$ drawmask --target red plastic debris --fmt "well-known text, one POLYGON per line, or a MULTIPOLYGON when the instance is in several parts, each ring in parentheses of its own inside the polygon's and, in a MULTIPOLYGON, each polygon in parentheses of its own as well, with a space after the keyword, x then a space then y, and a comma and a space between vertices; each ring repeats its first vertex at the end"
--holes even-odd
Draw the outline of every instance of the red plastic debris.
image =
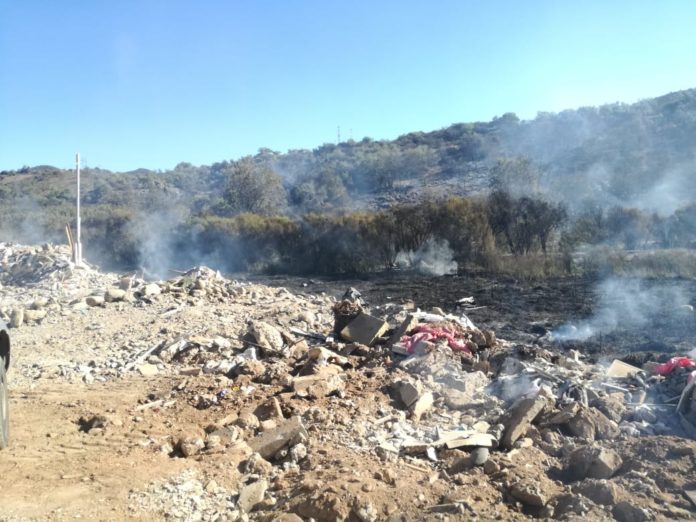
POLYGON ((453 329, 445 327, 434 327, 427 325, 420 325, 414 329, 413 333, 409 336, 404 336, 401 340, 401 344, 406 348, 409 353, 414 353, 416 347, 419 343, 443 338, 447 340, 448 344, 452 350, 461 351, 471 353, 471 351, 467 345, 466 340, 462 340, 461 335, 453 329))
POLYGON ((681 367, 696 368, 696 363, 687 357, 675 357, 664 363, 660 364, 655 367, 655 372, 660 375, 664 376, 668 375, 675 369, 681 367))

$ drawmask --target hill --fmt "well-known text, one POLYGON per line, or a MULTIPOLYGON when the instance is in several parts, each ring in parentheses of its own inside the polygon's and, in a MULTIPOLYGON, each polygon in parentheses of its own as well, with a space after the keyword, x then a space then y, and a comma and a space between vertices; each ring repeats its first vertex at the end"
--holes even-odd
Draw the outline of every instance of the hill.
MULTIPOLYGON (((617 104, 540 114, 532 120, 522 121, 512 112, 487 122, 459 123, 433 132, 412 132, 391 140, 364 139, 323 145, 313 150, 293 150, 283 153, 261 148, 254 156, 199 166, 183 163, 168 171, 140 169, 129 172, 114 172, 96 167, 83 170, 83 195, 86 229, 114 263, 133 261, 132 253, 121 257, 104 239, 104 234, 116 241, 144 242, 140 236, 148 230, 160 237, 187 222, 214 217, 227 219, 247 212, 261 216, 282 215, 293 221, 312 213, 337 216, 349 212, 374 211, 425 200, 436 201, 455 196, 479 200, 493 189, 507 191, 511 196, 540 198, 565 207, 574 222, 593 212, 622 207, 666 219, 696 202, 696 184, 691 182, 696 146, 696 88, 630 104, 617 104)), ((62 236, 62 225, 73 220, 74 173, 44 165, 0 172, 0 229, 4 238, 34 242, 62 236)))

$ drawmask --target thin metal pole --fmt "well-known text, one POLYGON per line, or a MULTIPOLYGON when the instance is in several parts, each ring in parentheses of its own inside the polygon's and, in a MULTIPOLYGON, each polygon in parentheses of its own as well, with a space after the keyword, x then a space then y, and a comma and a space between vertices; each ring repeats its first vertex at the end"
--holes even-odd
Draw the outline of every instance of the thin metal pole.
POLYGON ((81 232, 80 198, 80 157, 79 153, 76 153, 76 166, 77 188, 77 220, 76 225, 77 233, 75 249, 75 261, 77 266, 82 266, 82 255, 81 232))

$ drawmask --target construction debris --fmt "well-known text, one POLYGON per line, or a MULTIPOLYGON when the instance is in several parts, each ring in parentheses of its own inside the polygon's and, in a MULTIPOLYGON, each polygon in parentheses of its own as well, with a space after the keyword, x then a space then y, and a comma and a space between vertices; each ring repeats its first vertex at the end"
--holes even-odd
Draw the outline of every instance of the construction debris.
MULTIPOLYGON (((173 502, 182 515, 170 519, 194 519, 197 508, 212 519, 226 512, 235 520, 264 519, 400 520, 404 510, 414 519, 450 513, 466 518, 497 519, 532 517, 606 519, 651 519, 662 494, 642 473, 642 458, 678 459, 685 470, 694 455, 692 437, 696 438, 696 364, 688 357, 614 360, 608 368, 576 347, 569 348, 539 337, 530 343, 500 339, 501 329, 480 328, 468 317, 430 308, 431 312, 416 310, 413 302, 368 307, 355 289, 332 295, 302 292, 232 280, 206 267, 197 267, 166 281, 146 281, 136 273, 108 275, 90 267, 75 269, 63 247, 28 247, 0 244, 3 292, 0 315, 15 330, 26 350, 13 370, 13 385, 28 389, 62 381, 88 388, 135 379, 152 389, 117 419, 101 414, 84 415, 82 437, 111 437, 116 430, 147 434, 139 446, 159 457, 232 472, 205 478, 187 474, 131 492, 134 513, 166 513, 169 507, 151 500, 156 491, 198 499, 189 503, 173 502), (61 344, 49 358, 33 354, 44 343, 61 344), (642 495, 633 507, 629 502, 638 490, 642 495), (646 457, 631 448, 647 448, 646 457), (390 499, 408 489, 399 502, 390 499)), ((692 515, 687 500, 674 513, 692 515)), ((466 297, 448 305, 472 305, 475 299, 466 297)), ((674 487, 690 490, 682 479, 674 487)))

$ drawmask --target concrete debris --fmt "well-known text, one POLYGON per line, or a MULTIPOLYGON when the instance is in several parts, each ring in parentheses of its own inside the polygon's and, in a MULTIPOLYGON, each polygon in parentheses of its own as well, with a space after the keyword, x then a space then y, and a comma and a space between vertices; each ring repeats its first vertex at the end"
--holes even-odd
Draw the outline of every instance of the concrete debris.
POLYGON ((526 433, 534 419, 541 414, 547 404, 544 398, 538 397, 536 398, 523 398, 517 401, 512 407, 508 415, 508 420, 504 423, 506 427, 501 440, 501 445, 506 448, 512 448, 513 444, 522 436, 526 433))
POLYGON ((145 377, 150 377, 155 375, 159 373, 157 366, 153 364, 142 364, 137 367, 138 372, 145 377))
POLYGON ((391 348, 396 344, 400 342, 402 337, 413 330, 418 326, 419 322, 417 318, 412 314, 408 314, 402 322, 394 331, 387 342, 387 346, 391 348))
POLYGON ((256 452, 266 459, 271 459, 281 450, 294 442, 298 443, 308 439, 308 434, 304 426, 300 417, 294 416, 281 424, 276 428, 264 432, 249 441, 249 446, 256 452))
POLYGON ((123 290, 119 288, 108 288, 104 295, 104 300, 107 302, 115 302, 124 301, 127 295, 127 291, 123 290))
POLYGON ((378 338, 385 334, 389 327, 387 322, 365 313, 361 313, 341 330, 340 334, 342 338, 349 342, 356 342, 368 346, 372 346, 378 338))
POLYGON ((548 497, 546 495, 541 489, 539 484, 532 482, 524 482, 520 481, 513 484, 510 489, 510 494, 517 500, 518 500, 524 504, 535 507, 544 507, 548 501, 548 497))
POLYGON ((619 469, 623 463, 622 459, 616 451, 607 448, 592 446, 583 446, 572 452, 568 457, 568 464, 566 471, 571 480, 581 480, 586 478, 599 479, 610 479, 619 469))
POLYGON ((586 479, 573 487, 573 490, 583 495, 597 504, 612 506, 619 502, 620 499, 626 495, 625 491, 618 485, 606 479, 586 479))
POLYGON ((263 349, 270 350, 274 352, 280 352, 284 346, 283 338, 279 330, 275 327, 263 321, 251 321, 248 326, 248 333, 253 343, 263 349))
POLYGON ((241 490, 239 495, 238 504, 239 508, 244 512, 247 513, 251 512, 255 506, 261 503, 268 488, 268 482, 264 479, 244 486, 241 490))
POLYGON ((639 507, 628 501, 623 501, 613 506, 612 513, 613 517, 619 522, 648 522, 656 519, 647 509, 639 507))
POLYGON ((623 362, 619 360, 615 359, 609 367, 606 372, 607 377, 618 378, 623 378, 632 377, 641 372, 641 369, 623 362))
MULTIPOLYGON (((463 519, 537 518, 644 520, 666 517, 656 507, 665 487, 685 482, 651 479, 649 460, 675 464, 678 470, 689 469, 695 451, 682 438, 696 435, 696 377, 694 366, 659 355, 619 354, 608 368, 594 362, 581 343, 565 346, 549 341, 550 322, 540 317, 513 343, 450 311, 475 302, 473 297, 416 310, 413 300, 386 299, 384 304, 369 307, 355 291, 330 295, 308 283, 298 291, 232 280, 209 268, 197 267, 168 280, 151 282, 136 274, 104 274, 90 267, 75 268, 63 247, 23 247, 0 243, 1 283, 0 319, 9 323, 26 347, 13 370, 12 385, 30 389, 63 380, 91 390, 117 379, 134 379, 148 391, 113 422, 114 412, 80 417, 80 437, 123 438, 160 458, 206 471, 204 476, 188 473, 132 491, 133 516, 188 520, 300 520, 396 520, 450 513, 463 519), (33 352, 55 344, 51 357, 33 352)), ((485 306, 465 310, 506 339, 510 329, 485 306)), ((688 519, 689 504, 670 507, 682 517, 688 519)), ((86 409, 78 400, 66 408, 86 409)), ((490 299, 476 294, 477 304, 490 299)))

